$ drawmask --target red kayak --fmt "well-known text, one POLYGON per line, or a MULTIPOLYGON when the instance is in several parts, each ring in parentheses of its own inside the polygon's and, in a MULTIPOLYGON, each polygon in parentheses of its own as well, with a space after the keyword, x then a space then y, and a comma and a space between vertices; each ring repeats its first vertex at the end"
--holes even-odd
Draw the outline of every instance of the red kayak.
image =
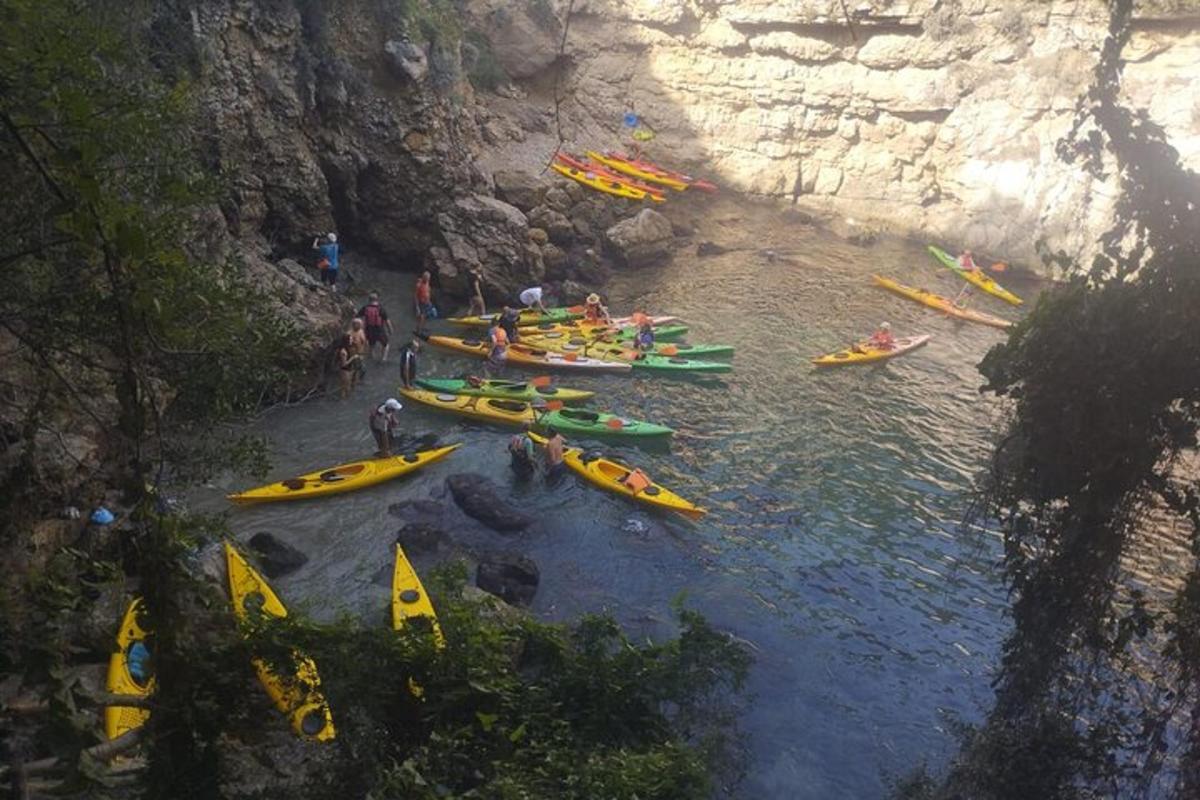
POLYGON ((636 180, 627 175, 618 173, 590 160, 582 160, 562 152, 558 152, 555 156, 556 160, 566 166, 586 172, 593 173, 606 179, 618 182, 659 198, 663 198, 664 190, 661 186, 650 185, 636 180))

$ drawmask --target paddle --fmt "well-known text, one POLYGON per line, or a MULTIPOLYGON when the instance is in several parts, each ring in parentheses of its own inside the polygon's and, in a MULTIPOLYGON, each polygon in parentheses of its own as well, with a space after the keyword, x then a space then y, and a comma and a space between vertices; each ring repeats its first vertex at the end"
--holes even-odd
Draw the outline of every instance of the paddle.
POLYGON ((536 376, 527 381, 536 388, 544 388, 549 386, 552 382, 552 376, 536 376))
POLYGON ((679 352, 678 348, 674 345, 663 345, 658 351, 659 355, 672 356, 676 356, 679 352))
POLYGON ((535 404, 531 404, 535 411, 542 413, 549 411, 561 411, 564 407, 564 402, 559 400, 550 400, 548 401, 540 401, 535 404))

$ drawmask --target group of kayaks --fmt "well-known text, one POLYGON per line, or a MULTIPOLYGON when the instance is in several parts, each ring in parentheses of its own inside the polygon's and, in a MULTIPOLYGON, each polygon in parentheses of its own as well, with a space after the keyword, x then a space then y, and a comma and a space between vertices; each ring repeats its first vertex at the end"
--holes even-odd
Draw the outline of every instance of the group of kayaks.
POLYGON ((660 166, 644 159, 611 151, 605 152, 589 150, 582 156, 573 155, 560 151, 555 153, 551 166, 554 171, 593 190, 614 196, 641 201, 664 202, 668 193, 688 190, 715 193, 718 188, 711 182, 660 166))
MULTIPOLYGON (((874 285, 957 319, 1003 329, 1011 327, 1013 323, 1002 318, 956 304, 954 300, 921 288, 912 287, 879 275, 872 275, 874 285)), ((929 335, 924 334, 915 336, 896 338, 890 347, 881 347, 869 341, 859 343, 842 350, 815 357, 812 362, 818 366, 836 366, 877 362, 901 356, 925 345, 931 339, 929 335)), ((927 249, 936 261, 954 272, 973 286, 1012 305, 1021 305, 1023 301, 1017 296, 1001 286, 980 269, 967 270, 950 253, 930 244, 927 249)))
MULTIPOLYGON (((329 706, 321 690, 321 680, 316 664, 307 655, 294 650, 282 661, 253 657, 253 665, 259 680, 271 701, 285 717, 294 733, 301 738, 321 742, 335 739, 336 731, 329 706)), ((149 699, 157 687, 152 673, 146 672, 146 658, 152 653, 154 645, 151 626, 146 623, 143 598, 134 597, 124 614, 110 660, 106 685, 108 692, 125 697, 149 699)), ((229 541, 223 544, 232 612, 246 636, 253 636, 256 627, 270 620, 287 617, 287 609, 265 579, 229 541)), ((443 647, 445 641, 428 595, 402 548, 396 544, 391 597, 391 616, 393 629, 398 630, 418 619, 425 620, 437 648, 443 647)), ((146 706, 113 706, 105 708, 105 734, 111 740, 143 726, 151 712, 146 706)), ((419 695, 420 689, 410 681, 410 690, 419 695)))

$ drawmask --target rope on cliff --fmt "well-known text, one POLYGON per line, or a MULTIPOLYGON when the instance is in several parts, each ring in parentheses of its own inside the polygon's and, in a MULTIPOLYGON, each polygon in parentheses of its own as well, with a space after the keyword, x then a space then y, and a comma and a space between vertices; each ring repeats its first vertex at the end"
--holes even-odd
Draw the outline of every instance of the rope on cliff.
POLYGON ((846 5, 845 0, 840 0, 840 4, 846 19, 848 28, 853 42, 857 43, 857 37, 855 31, 852 17, 846 5))
POLYGON ((562 73, 565 57, 565 51, 574 4, 574 0, 569 0, 563 22, 563 28, 555 60, 557 68, 555 72, 554 87, 554 113, 557 142, 555 149, 543 169, 543 174, 548 169, 562 149, 565 142, 565 138, 562 129, 560 110, 562 99, 560 92, 562 73))

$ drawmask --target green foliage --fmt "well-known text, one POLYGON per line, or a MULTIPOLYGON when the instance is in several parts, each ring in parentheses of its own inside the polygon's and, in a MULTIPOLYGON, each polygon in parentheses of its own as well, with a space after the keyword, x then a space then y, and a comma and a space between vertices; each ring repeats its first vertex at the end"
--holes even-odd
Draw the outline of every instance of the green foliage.
POLYGON ((476 89, 492 92, 509 81, 509 77, 496 58, 490 42, 486 36, 478 31, 470 30, 465 35, 466 48, 463 53, 468 78, 476 89))

